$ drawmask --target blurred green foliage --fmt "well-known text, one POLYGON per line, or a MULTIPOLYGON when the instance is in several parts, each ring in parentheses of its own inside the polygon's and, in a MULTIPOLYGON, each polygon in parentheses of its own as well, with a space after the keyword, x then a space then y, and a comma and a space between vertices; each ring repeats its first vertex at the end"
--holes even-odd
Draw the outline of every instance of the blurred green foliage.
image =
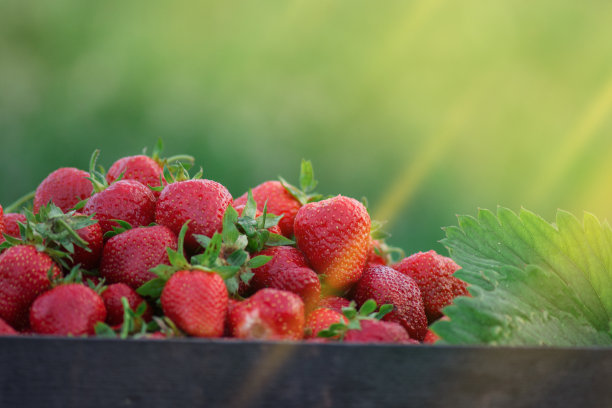
POLYGON ((506 2, 421 0, 352 1, 215 1, 84 2, 72 0, 38 1, 4 0, 0 2, 0 202, 5 205, 34 188, 50 171, 63 166, 85 167, 95 147, 102 148, 101 164, 107 166, 123 155, 136 154, 162 136, 169 155, 184 152, 194 155, 208 177, 224 183, 236 197, 252 186, 280 175, 296 183, 301 158, 312 159, 322 193, 368 197, 372 211, 389 218, 390 243, 410 251, 440 249, 441 226, 455 224, 455 213, 475 214, 477 207, 526 207, 551 220, 557 208, 593 212, 601 218, 610 217, 612 157, 612 24, 612 3, 606 1, 560 2, 551 0, 506 2))

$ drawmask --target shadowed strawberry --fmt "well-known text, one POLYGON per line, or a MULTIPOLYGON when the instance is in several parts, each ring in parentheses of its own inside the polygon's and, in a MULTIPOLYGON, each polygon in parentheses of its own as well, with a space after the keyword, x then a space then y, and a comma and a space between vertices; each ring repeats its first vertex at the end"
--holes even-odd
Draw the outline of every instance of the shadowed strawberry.
POLYGON ((351 302, 349 306, 342 309, 342 314, 346 320, 331 324, 325 329, 319 331, 317 335, 322 338, 333 340, 349 342, 368 342, 413 343, 418 344, 418 342, 411 339, 405 329, 399 323, 380 321, 393 310, 392 304, 384 304, 378 309, 377 304, 373 299, 369 299, 361 305, 358 311, 355 307, 355 302, 351 302))
MULTIPOLYGON (((173 163, 180 161, 193 164, 195 158, 185 155, 175 156, 168 158, 161 158, 160 156, 163 149, 163 142, 159 139, 150 157, 144 154, 124 157, 113 163, 106 174, 106 181, 110 184, 120 178, 125 180, 128 179, 135 180, 148 187, 160 187, 162 182, 166 182, 163 173, 164 166, 173 166, 173 163)), ((159 191, 154 191, 154 195, 158 197, 160 193, 159 191)))
MULTIPOLYGON (((4 229, 3 233, 9 235, 13 237, 20 237, 20 232, 18 223, 24 224, 26 221, 26 216, 20 213, 6 213, 3 218, 4 222, 4 229)), ((2 234, 2 220, 0 220, 0 240, 0 244, 6 240, 2 234)), ((2 208, 0 205, 0 219, 2 218, 2 208)))
POLYGON ((35 333, 53 335, 71 335, 75 336, 95 334, 94 326, 98 322, 103 322, 106 317, 106 311, 102 298, 92 289, 84 285, 76 283, 58 285, 36 298, 32 305, 29 318, 31 327, 35 333))
POLYGON ((86 199, 92 194, 93 188, 92 182, 89 179, 89 173, 85 171, 74 168, 60 168, 48 175, 37 188, 35 194, 33 204, 33 209, 34 213, 38 212, 40 207, 52 202, 64 212, 66 212, 73 208, 82 200, 86 199))
POLYGON ((345 342, 360 343, 402 343, 419 344, 418 341, 411 339, 405 329, 398 323, 388 321, 368 320, 361 322, 361 330, 349 330, 344 339, 345 342))
POLYGON ((393 311, 385 316, 384 320, 400 323, 412 338, 421 341, 427 332, 427 320, 420 291, 415 281, 390 267, 379 265, 373 265, 366 268, 361 278, 353 289, 353 298, 359 305, 363 305, 367 300, 372 299, 379 304, 383 303, 393 305, 393 311))
POLYGON ((423 343, 426 344, 433 344, 437 342, 440 338, 430 329, 429 329, 426 334, 424 340, 423 338, 423 343))
POLYGON ((410 277, 416 282, 420 289, 423 300, 426 313, 430 324, 442 316, 442 309, 451 304, 456 296, 468 296, 466 283, 454 277, 452 274, 460 268, 452 259, 438 254, 435 251, 431 250, 425 253, 419 252, 404 259, 397 264, 393 265, 393 268, 410 277))
POLYGON ((248 339, 277 340, 298 340, 303 338, 304 333, 304 304, 300 297, 293 293, 281 290, 267 288, 259 291, 254 295, 234 306, 229 317, 232 336, 237 338, 248 339))
POLYGON ((316 307, 320 296, 321 287, 317 274, 311 269, 307 265, 305 257, 298 249, 287 246, 278 246, 264 249, 256 254, 272 257, 266 264, 258 268, 252 269, 253 275, 250 282, 248 293, 252 293, 264 288, 272 288, 290 291, 299 295, 303 299, 307 311, 311 310, 316 307))
POLYGON ((19 333, 8 324, 1 318, 0 319, 0 336, 18 335, 19 333))
MULTIPOLYGON (((76 246, 74 248, 74 252, 72 255, 72 261, 66 261, 69 267, 80 264, 83 269, 90 270, 96 268, 98 265, 102 254, 103 246, 103 236, 101 227, 99 223, 95 223, 77 230, 75 231, 81 239, 86 242, 87 248, 76 246)), ((75 216, 79 216, 82 214, 74 213, 75 216)))
POLYGON ((338 323, 343 323, 347 325, 349 323, 345 316, 339 312, 331 309, 320 307, 308 314, 305 323, 305 338, 316 338, 321 331, 328 329, 332 325, 338 323))
MULTIPOLYGON (((106 323, 112 326, 121 325, 124 320, 124 307, 122 303, 122 297, 126 298, 131 309, 136 310, 145 300, 130 287, 123 283, 116 283, 114 284, 108 285, 101 295, 107 312, 106 323)), ((146 309, 142 316, 143 320, 147 321, 151 320, 152 314, 152 309, 146 304, 146 309)))
POLYGON ((155 218, 156 222, 167 227, 177 235, 186 221, 190 221, 185 243, 186 247, 191 251, 197 250, 199 246, 193 235, 197 234, 212 237, 214 233, 221 231, 223 216, 227 208, 232 202, 232 198, 228 190, 223 185, 211 180, 193 179, 171 183, 164 187, 159 198, 155 212, 155 218))
POLYGON ((177 236, 170 230, 163 226, 140 227, 129 229, 129 224, 122 223, 124 227, 116 229, 117 234, 108 239, 104 247, 100 263, 100 273, 109 283, 124 283, 136 290, 145 283, 157 277, 150 269, 162 264, 170 265, 166 248, 177 249, 177 236))
POLYGON ((302 250, 310 264, 317 273, 325 275, 325 283, 332 289, 345 289, 358 281, 362 273, 370 247, 370 218, 364 205, 351 197, 337 196, 332 198, 318 202, 307 204, 300 209, 295 219, 294 232, 298 248, 302 250))
MULTIPOLYGON (((281 181, 267 181, 253 188, 252 193, 255 200, 258 204, 258 208, 261 212, 266 204, 269 212, 283 217, 279 222, 280 229, 285 237, 291 238, 293 235, 294 219, 301 206, 309 202, 318 200, 323 196, 312 193, 317 184, 310 161, 302 160, 300 176, 300 185, 301 189, 296 188, 281 178, 281 181)), ((234 201, 235 206, 245 205, 248 193, 245 193, 234 201)))
POLYGON ((349 307, 350 303, 348 299, 336 296, 329 296, 322 298, 319 302, 319 307, 328 308, 341 313, 343 308, 349 307))

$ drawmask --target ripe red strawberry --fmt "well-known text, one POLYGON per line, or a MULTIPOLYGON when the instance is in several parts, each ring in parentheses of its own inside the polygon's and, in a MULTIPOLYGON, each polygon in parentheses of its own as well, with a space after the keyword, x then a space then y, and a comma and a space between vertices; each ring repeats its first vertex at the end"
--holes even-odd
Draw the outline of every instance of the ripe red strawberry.
MULTIPOLYGON (((302 205, 279 181, 267 181, 252 189, 253 197, 257 203, 258 210, 262 211, 267 201, 267 212, 276 215, 283 215, 283 218, 278 222, 283 235, 289 237, 293 237, 293 224, 295 216, 302 205)), ((245 193, 234 201, 234 207, 238 206, 245 205, 247 201, 247 193, 245 193)))
POLYGON ((0 336, 14 335, 18 335, 19 333, 9 325, 1 318, 0 319, 0 336))
POLYGON ((354 329, 347 332, 344 338, 344 342, 371 343, 407 343, 418 344, 418 342, 412 340, 404 328, 399 324, 391 321, 369 320, 360 321, 361 329, 354 329))
POLYGON ((322 298, 319 303, 319 307, 327 308, 335 311, 342 314, 342 308, 350 307, 350 301, 344 298, 335 296, 327 296, 329 297, 322 298))
POLYGON ((229 317, 233 337, 247 339, 284 340, 298 340, 303 338, 305 321, 304 314, 304 304, 300 297, 293 293, 276 289, 262 289, 252 296, 234 307, 229 317))
POLYGON ((419 252, 404 259, 393 267, 393 268, 410 277, 416 282, 420 289, 428 319, 430 323, 436 320, 442 316, 442 309, 452 303, 455 297, 468 295, 466 283, 454 277, 452 273, 461 268, 451 259, 438 254, 435 251, 431 250, 425 253, 419 252))
POLYGON ((92 194, 93 188, 92 182, 88 179, 89 173, 85 171, 74 168, 60 168, 49 174, 36 189, 33 205, 34 212, 37 213, 40 207, 47 204, 51 201, 64 212, 66 212, 71 209, 78 203, 87 198, 92 194))
POLYGON ((54 335, 71 335, 75 336, 86 335, 91 335, 95 333, 94 325, 98 322, 103 322, 106 318, 106 311, 102 298, 93 290, 82 284, 73 283, 59 285, 36 298, 30 310, 30 326, 36 333, 54 335))
MULTIPOLYGON (((87 243, 89 251, 83 248, 76 246, 74 248, 74 253, 72 256, 73 261, 69 262, 69 266, 80 264, 83 269, 88 270, 95 269, 98 265, 102 254, 103 244, 103 236, 101 227, 99 223, 98 223, 79 229, 75 232, 87 243)), ((80 215, 82 214, 76 213, 74 215, 80 215)))
POLYGON ((192 179, 168 184, 163 190, 159 198, 155 212, 155 219, 157 223, 166 226, 177 235, 186 221, 190 220, 185 241, 186 247, 192 251, 196 250, 200 247, 193 235, 198 234, 212 237, 214 233, 221 231, 223 216, 227 207, 232 204, 232 197, 227 189, 222 185, 212 180, 192 179))
MULTIPOLYGON (((10 236, 16 237, 20 237, 20 232, 18 224, 20 222, 25 225, 26 219, 25 215, 18 213, 6 213, 3 218, 4 220, 4 233, 10 236)), ((4 237, 2 235, 2 220, 0 220, 0 240, 0 244, 5 241, 4 237)), ((2 218, 2 208, 0 205, 0 219, 2 218)))
POLYGON ((155 187, 160 186, 160 175, 163 179, 163 168, 153 159, 144 155, 135 155, 121 158, 112 164, 106 175, 106 179, 109 184, 113 183, 123 173, 122 179, 127 180, 129 179, 138 181, 146 186, 155 187))
POLYGON ((319 332, 322 330, 328 329, 332 324, 341 323, 347 324, 349 323, 345 316, 334 310, 326 308, 317 308, 308 315, 305 322, 305 338, 316 338, 319 332))
POLYGON ((182 270, 174 273, 166 283, 161 294, 161 303, 164 314, 174 322, 176 326, 189 335, 199 337, 219 337, 223 335, 228 306, 228 293, 223 279, 216 273, 193 270, 182 270))
POLYGON ((437 342, 440 338, 430 329, 429 329, 426 334, 425 338, 423 339, 423 343, 426 344, 433 344, 437 342))
MULTIPOLYGON (((124 318, 124 308, 121 301, 122 297, 126 298, 132 310, 136 310, 141 303, 146 301, 142 297, 135 292, 132 288, 125 284, 121 283, 116 283, 108 286, 101 294, 107 312, 106 321, 110 326, 122 325, 124 318)), ((142 317, 145 321, 149 321, 152 316, 152 309, 147 305, 147 309, 142 317)))
POLYGON ((249 283, 251 293, 264 288, 272 288, 289 291, 298 295, 303 299, 307 311, 316 307, 319 300, 321 288, 317 274, 313 270, 306 266, 306 261, 303 254, 297 249, 289 246, 268 247, 255 255, 261 255, 270 256, 273 258, 261 267, 252 269, 253 275, 249 283))
POLYGON ((103 234, 110 231, 119 224, 110 220, 117 219, 128 222, 133 227, 143 226, 151 224, 155 218, 155 197, 150 189, 139 182, 134 180, 120 180, 101 191, 96 193, 89 199, 82 212, 87 215, 95 214, 94 218, 98 220, 102 229, 103 234))
POLYGON ((295 219, 294 232, 298 247, 303 251, 310 264, 317 273, 326 275, 326 283, 333 289, 345 289, 358 281, 362 274, 370 246, 370 218, 365 206, 353 198, 338 196, 326 200, 307 204, 300 209, 295 219))
POLYGON ((153 226, 149 227, 141 227, 127 230, 109 239, 104 246, 100 263, 100 274, 111 283, 124 283, 136 290, 146 282, 157 277, 154 273, 150 272, 150 269, 160 264, 170 265, 166 248, 177 249, 177 238, 172 231, 163 226, 153 226))
POLYGON ((0 256, 0 318, 4 319, 8 324, 18 329, 26 327, 28 322, 28 311, 32 303, 38 296, 49 288, 51 284, 47 272, 51 270, 52 276, 59 276, 61 272, 59 268, 47 254, 37 251, 36 247, 29 245, 18 245, 7 249, 0 256))
POLYGON ((378 304, 393 304, 393 310, 382 319, 386 321, 392 321, 402 324, 412 339, 423 340, 427 330, 427 320, 420 291, 416 283, 410 278, 389 267, 380 265, 375 265, 365 268, 363 275, 353 290, 353 297, 359 306, 369 299, 373 299, 378 304))

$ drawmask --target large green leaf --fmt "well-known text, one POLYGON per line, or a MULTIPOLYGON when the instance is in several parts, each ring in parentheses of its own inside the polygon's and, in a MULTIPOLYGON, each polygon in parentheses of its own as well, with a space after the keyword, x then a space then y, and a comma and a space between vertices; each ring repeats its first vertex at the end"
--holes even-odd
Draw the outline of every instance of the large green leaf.
POLYGON ((593 215, 586 213, 582 223, 570 213, 559 210, 555 224, 551 224, 529 211, 522 209, 518 215, 506 208, 499 208, 497 215, 487 210, 480 210, 477 217, 459 216, 459 226, 446 228, 447 237, 441 242, 449 248, 451 256, 462 268, 455 275, 470 284, 469 291, 472 296, 459 298, 443 311, 451 320, 437 322, 432 327, 445 343, 454 344, 553 345, 563 346, 612 344, 609 321, 612 314, 612 230, 607 223, 601 223, 593 215))

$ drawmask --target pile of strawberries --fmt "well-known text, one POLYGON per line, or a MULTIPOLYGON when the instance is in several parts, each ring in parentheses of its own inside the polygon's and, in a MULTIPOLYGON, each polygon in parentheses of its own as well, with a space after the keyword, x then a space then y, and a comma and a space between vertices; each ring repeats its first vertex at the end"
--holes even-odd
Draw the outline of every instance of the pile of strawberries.
POLYGON ((459 268, 452 260, 431 251, 393 260, 396 251, 385 244, 376 222, 372 222, 364 203, 345 196, 326 197, 313 193, 316 183, 310 162, 302 161, 299 188, 283 180, 265 182, 234 199, 226 187, 215 181, 187 174, 194 160, 186 155, 166 159, 160 158, 161 142, 151 154, 119 158, 106 172, 96 165, 99 151, 93 153, 89 171, 63 167, 49 174, 36 189, 32 204, 21 202, 0 213, 0 335, 49 335, 165 338, 180 336, 274 340, 305 340, 320 342, 390 342, 410 344, 437 340, 427 326, 442 316, 442 311, 456 296, 467 295, 466 284, 451 275, 459 268))

